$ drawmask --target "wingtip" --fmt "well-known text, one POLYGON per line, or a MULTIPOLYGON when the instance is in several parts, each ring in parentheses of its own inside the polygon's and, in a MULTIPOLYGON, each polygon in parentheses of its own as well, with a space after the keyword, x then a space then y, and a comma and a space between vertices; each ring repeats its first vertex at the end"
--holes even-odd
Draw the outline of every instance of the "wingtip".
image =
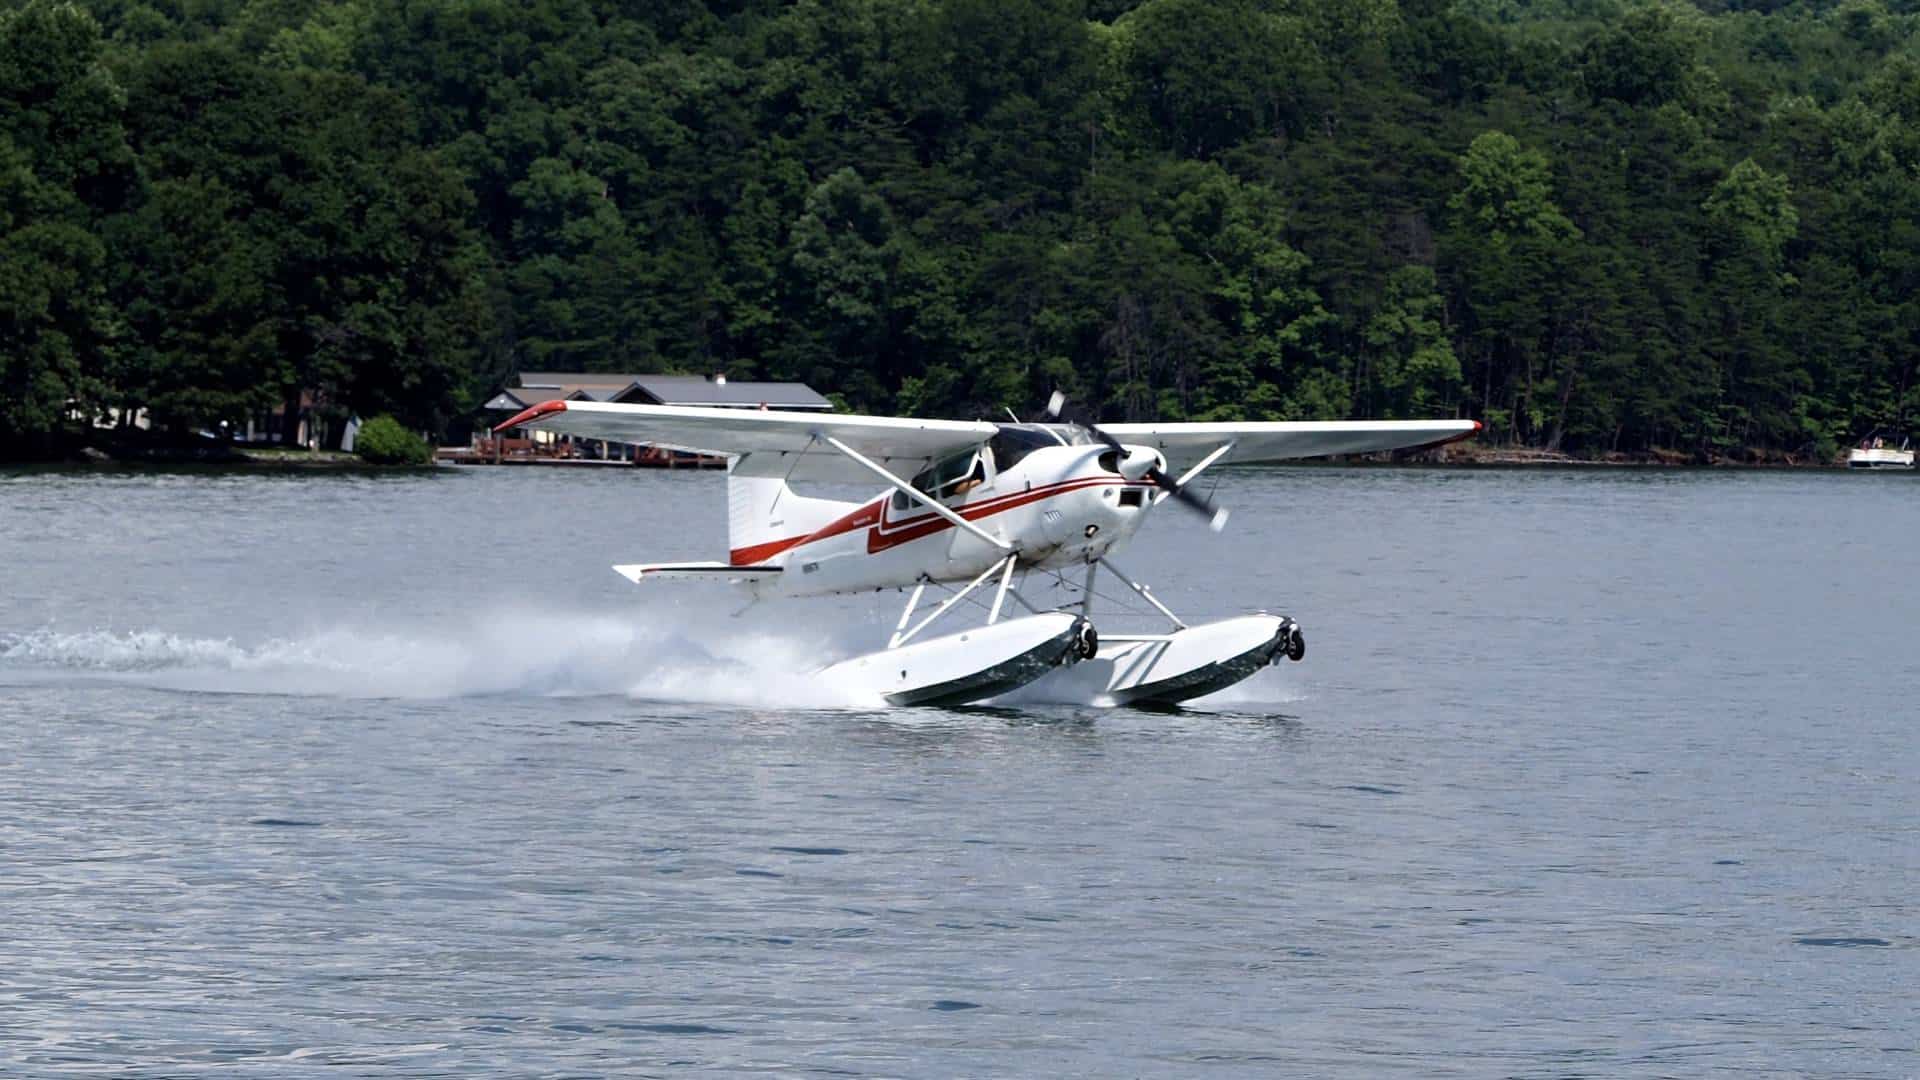
POLYGON ((1470 420, 1471 428, 1418 447, 1408 448, 1416 450, 1424 450, 1433 449, 1473 438, 1481 433, 1484 429, 1484 424, 1477 420, 1470 420))
POLYGON ((530 407, 492 428, 492 433, 496 434, 543 418, 556 412, 566 411, 567 403, 561 400, 549 400, 530 407))

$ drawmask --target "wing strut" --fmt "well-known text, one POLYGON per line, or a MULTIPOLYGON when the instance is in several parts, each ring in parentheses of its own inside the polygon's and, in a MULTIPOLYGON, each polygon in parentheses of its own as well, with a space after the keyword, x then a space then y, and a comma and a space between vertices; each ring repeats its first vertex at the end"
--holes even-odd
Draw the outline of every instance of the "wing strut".
POLYGON ((863 456, 833 436, 820 436, 823 440, 851 460, 869 470, 900 492, 921 503, 943 518, 1003 551, 1012 551, 1012 544, 993 536, 953 511, 929 495, 918 490, 883 467, 863 456))

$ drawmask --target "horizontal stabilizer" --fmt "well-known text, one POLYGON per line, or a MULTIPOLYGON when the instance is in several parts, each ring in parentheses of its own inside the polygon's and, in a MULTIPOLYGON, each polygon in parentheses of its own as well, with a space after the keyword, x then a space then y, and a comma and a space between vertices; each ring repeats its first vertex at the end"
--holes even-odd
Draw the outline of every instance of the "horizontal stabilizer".
POLYGON ((682 580, 702 580, 724 582, 737 582, 780 575, 782 568, 767 566, 740 566, 722 562, 686 562, 678 563, 616 565, 612 567, 615 572, 637 584, 645 579, 662 578, 682 580))

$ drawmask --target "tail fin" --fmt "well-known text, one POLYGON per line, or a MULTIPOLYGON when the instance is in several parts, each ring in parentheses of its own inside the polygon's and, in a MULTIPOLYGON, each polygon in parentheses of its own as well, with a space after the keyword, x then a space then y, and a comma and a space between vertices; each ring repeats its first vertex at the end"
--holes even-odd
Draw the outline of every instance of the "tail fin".
POLYGON ((734 565, 760 563, 782 553, 795 542, 858 508, 855 502, 809 498, 795 494, 784 479, 743 474, 744 457, 728 459, 728 500, 729 562, 734 565))

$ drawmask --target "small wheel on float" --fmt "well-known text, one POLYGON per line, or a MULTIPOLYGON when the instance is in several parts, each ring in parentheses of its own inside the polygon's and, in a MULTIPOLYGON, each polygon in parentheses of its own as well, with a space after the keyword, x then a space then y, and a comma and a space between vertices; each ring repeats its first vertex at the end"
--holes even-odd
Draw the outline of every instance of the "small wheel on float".
POLYGON ((1079 660, 1092 660, 1098 653, 1098 636, 1096 628, 1090 623, 1085 623, 1075 637, 1074 650, 1079 660))

